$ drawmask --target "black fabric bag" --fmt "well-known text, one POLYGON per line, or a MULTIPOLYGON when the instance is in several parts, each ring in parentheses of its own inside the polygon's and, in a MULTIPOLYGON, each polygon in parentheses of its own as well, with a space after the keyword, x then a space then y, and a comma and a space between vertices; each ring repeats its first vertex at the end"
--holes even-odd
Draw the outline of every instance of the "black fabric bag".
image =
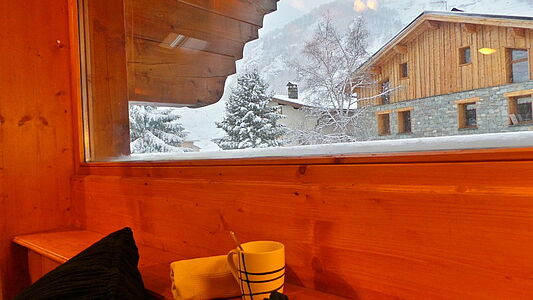
POLYGON ((15 298, 16 300, 67 299, 148 299, 138 267, 139 256, 131 228, 125 228, 109 235, 94 244, 54 270, 45 275, 15 298))

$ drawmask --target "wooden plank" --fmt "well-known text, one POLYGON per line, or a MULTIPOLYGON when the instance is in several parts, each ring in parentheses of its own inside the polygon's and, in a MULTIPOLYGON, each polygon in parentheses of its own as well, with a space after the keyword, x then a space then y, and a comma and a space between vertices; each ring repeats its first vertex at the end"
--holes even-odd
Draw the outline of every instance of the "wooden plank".
POLYGON ((135 74, 135 81, 131 83, 133 86, 130 90, 130 97, 131 101, 149 102, 176 104, 176 99, 180 99, 179 106, 200 107, 215 103, 221 98, 223 94, 226 77, 199 78, 172 78, 148 77, 141 73, 135 74))
POLYGON ((0 298, 13 299, 30 281, 29 274, 20 270, 26 266, 26 255, 18 248, 12 246, 12 238, 16 235, 68 226, 71 221, 71 201, 69 179, 74 172, 72 116, 72 105, 68 10, 68 1, 0 1, 0 17, 3 29, 0 33, 0 52, 3 58, 0 62, 0 86, 3 92, 0 98, 2 139, 0 146, 3 157, 3 168, 0 172, 0 240, 0 298))
POLYGON ((90 47, 86 50, 90 58, 90 62, 87 66, 88 71, 87 78, 90 78, 90 93, 88 102, 89 132, 91 147, 91 152, 89 156, 90 160, 98 160, 108 157, 113 157, 130 154, 129 122, 128 107, 128 76, 126 68, 126 46, 124 22, 124 11, 123 0, 99 0, 95 1, 87 1, 86 16, 86 38, 90 43, 90 47))
POLYGON ((231 57, 215 54, 191 50, 178 47, 171 49, 161 47, 159 43, 137 39, 130 42, 133 44, 132 53, 128 55, 128 72, 139 73, 149 77, 160 77, 170 79, 178 77, 217 77, 228 76, 236 72, 235 65, 235 59, 231 57))
MULTIPOLYGON (((276 238, 287 245, 287 259, 294 274, 290 280, 298 280, 307 286, 319 286, 343 296, 375 291, 389 297, 408 298, 420 297, 451 298, 466 296, 470 299, 497 297, 529 298, 533 282, 526 275, 533 251, 523 241, 530 238, 530 233, 521 229, 533 227, 531 199, 533 195, 529 187, 532 162, 522 162, 354 165, 284 166, 251 166, 188 168, 172 171, 179 179, 141 175, 129 176, 97 176, 79 177, 73 182, 75 196, 92 200, 84 202, 89 227, 96 231, 128 224, 136 230, 138 239, 144 243, 157 244, 183 255, 191 254, 212 255, 219 253, 219 248, 233 247, 225 232, 230 228, 238 232, 243 240, 276 238), (277 221, 271 222, 274 214, 277 221)), ((130 173, 124 168, 119 174, 130 173)))
POLYGON ((128 10, 127 15, 132 19, 133 25, 132 30, 143 32, 147 30, 152 30, 161 29, 160 33, 167 34, 171 32, 182 33, 182 31, 195 31, 217 35, 236 42, 244 43, 257 38, 259 26, 254 25, 230 18, 226 16, 213 13, 178 1, 168 0, 162 0, 155 2, 148 0, 128 0, 128 10), (157 27, 150 29, 154 25, 158 25, 157 27))
MULTIPOLYGON (((30 270, 33 282, 60 264, 65 262, 97 241, 104 237, 104 235, 93 232, 81 230, 73 231, 42 233, 16 237, 14 242, 28 249, 28 257, 30 261, 30 270)), ((139 267, 146 288, 154 297, 164 299, 173 299, 170 289, 171 283, 168 273, 170 269, 170 263, 177 260, 186 259, 178 254, 139 244, 137 244, 140 258, 139 267)), ((344 299, 333 295, 327 294, 297 286, 290 284, 286 285, 285 293, 293 299, 344 299)))

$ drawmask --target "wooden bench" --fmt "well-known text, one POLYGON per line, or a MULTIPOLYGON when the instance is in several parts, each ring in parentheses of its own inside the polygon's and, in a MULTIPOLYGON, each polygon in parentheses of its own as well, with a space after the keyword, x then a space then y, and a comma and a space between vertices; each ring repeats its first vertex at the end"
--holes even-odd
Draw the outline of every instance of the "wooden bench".
MULTIPOLYGON (((41 233, 21 236, 13 238, 15 243, 28 249, 28 265, 30 277, 32 283, 45 274, 74 256, 92 244, 104 237, 104 235, 94 232, 78 230, 80 231, 73 231, 41 233)), ((170 263, 177 260, 186 259, 179 255, 144 245, 138 245, 140 258, 139 267, 146 288, 154 299, 173 299, 170 288, 170 263)), ((323 299, 340 300, 344 298, 322 293, 314 290, 289 284, 285 284, 285 293, 289 296, 291 300, 304 300, 323 299)))

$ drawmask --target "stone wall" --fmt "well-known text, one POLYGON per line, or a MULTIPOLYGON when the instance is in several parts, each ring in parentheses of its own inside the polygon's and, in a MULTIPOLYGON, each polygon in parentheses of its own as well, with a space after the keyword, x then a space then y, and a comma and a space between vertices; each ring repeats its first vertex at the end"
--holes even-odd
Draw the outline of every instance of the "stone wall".
POLYGON ((533 81, 500 86, 418 99, 364 108, 357 136, 359 140, 369 140, 392 139, 428 137, 489 133, 533 130, 533 124, 525 125, 509 125, 508 100, 503 94, 510 92, 533 89, 533 81), (477 128, 459 129, 458 122, 458 109, 456 101, 476 97, 481 98, 477 103, 477 128), (412 108, 411 116, 412 134, 398 133, 398 109, 412 108), (376 112, 391 111, 390 118, 391 135, 382 136, 378 134, 376 112))

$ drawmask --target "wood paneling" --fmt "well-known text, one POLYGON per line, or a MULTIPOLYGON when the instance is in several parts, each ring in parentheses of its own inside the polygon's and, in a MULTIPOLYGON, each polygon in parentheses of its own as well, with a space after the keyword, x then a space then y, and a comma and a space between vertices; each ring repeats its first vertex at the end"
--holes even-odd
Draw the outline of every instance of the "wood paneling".
MULTIPOLYGON (((382 72, 373 76, 377 83, 387 78, 391 81, 391 87, 396 88, 392 93, 391 102, 403 101, 445 94, 506 84, 508 79, 506 73, 506 48, 528 48, 532 56, 533 30, 521 28, 522 36, 514 34, 508 27, 481 25, 477 25, 475 30, 465 30, 465 24, 440 21, 438 27, 431 28, 420 26, 417 32, 411 34, 411 38, 406 37, 404 42, 407 49, 407 54, 392 50, 375 64, 381 68, 382 72), (460 66, 459 55, 459 48, 471 46, 471 53, 472 63, 460 66), (401 80, 399 71, 400 64, 405 62, 409 63, 409 78, 401 80), (479 48, 492 48, 498 50, 494 55, 484 55, 478 52, 479 48)), ((361 94, 363 98, 371 97, 380 93, 379 86, 376 85, 368 88, 363 88, 361 94)), ((362 105, 377 104, 376 100, 364 101, 362 105)), ((533 64, 530 72, 533 80, 533 64)))
POLYGON ((73 154, 70 78, 70 57, 68 15, 68 1, 0 1, 0 19, 2 23, 0 34, 0 86, 2 91, 0 95, 2 141, 0 147, 3 157, 3 169, 0 173, 0 278, 4 299, 12 299, 15 294, 30 281, 26 268, 27 261, 20 248, 12 246, 11 240, 16 235, 65 227, 69 226, 71 207, 69 177, 74 173, 73 154))
POLYGON ((286 243, 289 269, 289 281, 353 299, 507 299, 528 299, 532 297, 533 283, 528 272, 533 266, 533 243, 528 242, 533 236, 533 193, 530 187, 530 179, 533 175, 533 160, 521 161, 422 163, 344 164, 302 165, 174 167, 161 170, 143 166, 116 168, 99 167, 89 172, 97 175, 75 176, 72 181, 76 203, 76 214, 79 224, 91 230, 103 233, 128 225, 135 230, 137 241, 188 256, 198 256, 222 254, 233 246, 227 230, 235 230, 242 240, 273 239, 286 243))
MULTIPOLYGON (((30 274, 33 282, 46 273, 52 270, 60 264, 65 262, 97 241, 105 236, 102 234, 98 234, 93 232, 76 230, 78 231, 57 232, 36 234, 15 237, 14 242, 28 249, 28 257, 30 274)), ((168 275, 171 262, 188 258, 174 253, 143 245, 137 243, 140 258, 139 263, 139 269, 142 275, 144 284, 149 293, 157 299, 172 299, 170 279, 168 275)), ((338 300, 344 299, 297 286, 286 284, 284 291, 291 299, 298 300, 321 300, 325 299, 338 300)))

